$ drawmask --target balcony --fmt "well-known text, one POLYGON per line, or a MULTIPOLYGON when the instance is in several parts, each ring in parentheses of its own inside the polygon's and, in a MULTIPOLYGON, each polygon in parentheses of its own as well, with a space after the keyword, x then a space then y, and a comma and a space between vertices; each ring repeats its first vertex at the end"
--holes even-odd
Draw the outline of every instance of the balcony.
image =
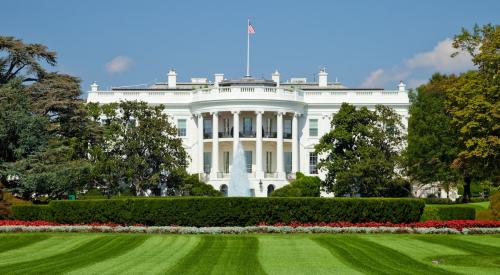
POLYGON ((240 137, 243 138, 255 138, 256 136, 256 135, 255 131, 242 131, 244 132, 240 132, 240 137))
POLYGON ((277 138, 277 132, 273 131, 275 132, 271 131, 264 131, 263 136, 265 138, 277 138))

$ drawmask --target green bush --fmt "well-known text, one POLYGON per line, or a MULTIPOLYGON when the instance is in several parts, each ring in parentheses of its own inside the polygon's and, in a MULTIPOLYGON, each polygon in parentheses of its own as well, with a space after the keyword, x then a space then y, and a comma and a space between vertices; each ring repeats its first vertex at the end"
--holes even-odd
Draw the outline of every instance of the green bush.
POLYGON ((306 176, 298 171, 296 174, 296 179, 289 184, 281 188, 275 190, 271 193, 271 197, 320 197, 320 187, 321 181, 319 177, 315 176, 306 176))
POLYGON ((458 220, 475 220, 476 214, 475 209, 471 207, 461 206, 444 206, 440 207, 426 207, 421 218, 421 221, 433 220, 437 221, 458 220))
POLYGON ((426 197, 428 198, 424 198, 424 202, 427 204, 452 204, 456 203, 447 198, 434 198, 426 197))
POLYGON ((36 208, 45 206, 34 206, 22 208, 14 208, 15 218, 23 220, 39 220, 43 213, 49 213, 46 220, 68 224, 97 222, 104 223, 159 225, 202 226, 243 226, 254 225, 264 222, 271 224, 278 223, 286 223, 294 221, 303 223, 314 222, 333 222, 338 221, 361 222, 390 222, 397 223, 418 221, 423 212, 424 204, 422 200, 415 199, 345 198, 221 198, 199 197, 178 197, 172 198, 145 199, 147 198, 127 199, 66 201, 52 201, 48 207, 50 211, 41 211, 36 208))
POLYGON ((12 218, 17 220, 32 221, 52 221, 53 219, 52 210, 51 206, 47 205, 12 205, 11 208, 12 214, 12 218))

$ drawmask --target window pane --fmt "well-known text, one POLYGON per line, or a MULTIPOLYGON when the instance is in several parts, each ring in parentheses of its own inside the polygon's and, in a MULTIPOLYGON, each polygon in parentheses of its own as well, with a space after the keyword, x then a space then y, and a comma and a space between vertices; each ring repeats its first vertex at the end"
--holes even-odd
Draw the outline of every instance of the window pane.
POLYGON ((179 136, 183 137, 186 136, 186 131, 187 133, 186 126, 186 119, 178 119, 177 127, 177 131, 178 135, 179 136))
POLYGON ((318 136, 318 120, 316 119, 310 119, 309 122, 309 135, 313 137, 318 136))
POLYGON ((210 174, 211 166, 212 156, 211 152, 204 152, 203 158, 204 157, 203 163, 204 168, 204 172, 208 174, 209 172, 210 174))
POLYGON ((245 158, 247 166, 247 172, 250 173, 252 172, 252 151, 245 151, 245 158))
POLYGON ((290 152, 284 152, 285 171, 287 173, 291 173, 292 169, 292 153, 290 152))
POLYGON ((309 173, 312 174, 316 174, 318 173, 317 168, 317 155, 314 153, 310 153, 309 158, 309 173))

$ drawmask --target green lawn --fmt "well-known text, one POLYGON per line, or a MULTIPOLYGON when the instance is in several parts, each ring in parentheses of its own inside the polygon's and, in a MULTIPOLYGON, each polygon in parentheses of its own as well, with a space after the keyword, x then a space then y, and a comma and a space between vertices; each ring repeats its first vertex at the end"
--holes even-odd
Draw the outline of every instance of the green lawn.
POLYGON ((160 235, 126 234, 60 233, 17 233, 13 234, 0 234, 0 274, 28 274, 33 273, 50 274, 59 273, 82 274, 283 274, 361 274, 500 274, 500 236, 496 235, 469 236, 439 235, 380 234, 334 235, 284 235, 280 234, 244 235, 160 235))
POLYGON ((489 207, 490 202, 488 201, 483 202, 470 203, 462 204, 428 204, 424 207, 428 208, 432 208, 449 207, 470 207, 476 209, 476 213, 482 211, 487 210, 489 207))

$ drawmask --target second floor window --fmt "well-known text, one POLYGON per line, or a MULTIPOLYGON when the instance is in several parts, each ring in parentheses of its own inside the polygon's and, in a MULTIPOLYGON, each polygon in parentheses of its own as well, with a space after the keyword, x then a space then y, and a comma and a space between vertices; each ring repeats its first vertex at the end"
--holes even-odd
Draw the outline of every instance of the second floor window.
POLYGON ((310 119, 309 122, 309 136, 312 137, 317 137, 318 135, 318 119, 310 119))
POLYGON ((309 174, 318 174, 317 165, 317 154, 316 154, 312 152, 309 155, 309 174))
POLYGON ((186 119, 178 119, 177 126, 177 132, 178 136, 183 137, 185 137, 187 134, 187 124, 186 119))
POLYGON ((252 134, 252 118, 246 117, 245 117, 243 121, 243 133, 246 137, 247 136, 252 134))
POLYGON ((283 129, 283 137, 286 138, 291 138, 292 136, 292 120, 288 119, 286 119, 284 120, 283 129))
POLYGON ((212 120, 207 120, 207 119, 203 121, 203 130, 204 138, 211 138, 212 136, 212 120))

